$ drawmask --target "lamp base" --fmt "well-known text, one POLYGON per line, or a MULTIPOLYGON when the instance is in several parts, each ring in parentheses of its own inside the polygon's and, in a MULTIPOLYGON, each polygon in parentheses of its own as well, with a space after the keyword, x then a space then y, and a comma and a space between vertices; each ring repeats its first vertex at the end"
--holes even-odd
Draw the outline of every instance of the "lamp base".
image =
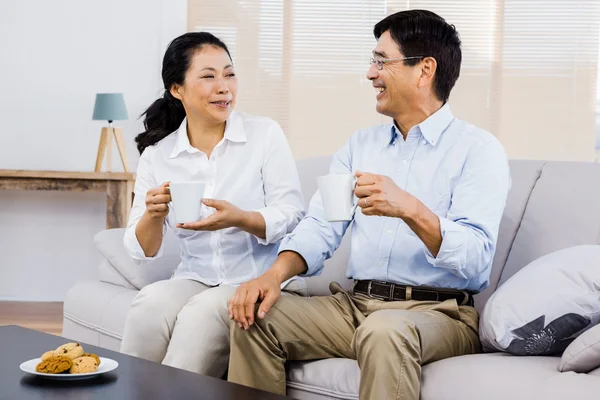
POLYGON ((102 129, 95 167, 95 172, 101 172, 103 162, 106 154, 106 171, 110 172, 112 169, 112 139, 114 136, 123 166, 124 172, 130 172, 128 166, 125 148, 125 143, 123 137, 121 128, 109 127, 104 127, 102 129))

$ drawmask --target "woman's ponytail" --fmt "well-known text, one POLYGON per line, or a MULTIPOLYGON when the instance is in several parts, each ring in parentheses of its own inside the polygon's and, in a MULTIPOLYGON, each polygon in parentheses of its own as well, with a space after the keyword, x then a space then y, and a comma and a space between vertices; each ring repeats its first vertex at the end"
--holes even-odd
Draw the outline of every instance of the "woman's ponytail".
POLYGON ((186 115, 181 101, 173 97, 169 91, 165 91, 164 97, 155 100, 141 116, 145 116, 144 122, 145 131, 139 134, 135 139, 138 150, 141 155, 145 148, 155 144, 178 129, 186 115))

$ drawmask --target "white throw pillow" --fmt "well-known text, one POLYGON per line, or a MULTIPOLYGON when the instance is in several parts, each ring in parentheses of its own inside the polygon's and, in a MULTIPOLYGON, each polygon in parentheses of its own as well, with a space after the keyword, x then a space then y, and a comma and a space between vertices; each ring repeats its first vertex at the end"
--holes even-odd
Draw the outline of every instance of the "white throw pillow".
POLYGON ((564 372, 571 371, 579 373, 586 373, 600 367, 600 325, 596 325, 578 337, 567 347, 562 356, 559 367, 559 371, 564 372))
POLYGON ((108 229, 97 233, 94 238, 95 243, 98 250, 115 269, 119 273, 136 288, 140 289, 145 286, 160 280, 169 279, 181 260, 179 243, 175 236, 169 228, 164 238, 162 257, 146 262, 142 265, 137 264, 129 255, 124 247, 123 240, 125 229, 108 229))
POLYGON ((600 318, 600 245, 583 245, 560 250, 541 257, 523 268, 497 289, 487 302, 480 318, 480 338, 485 351, 503 351, 518 355, 553 355, 561 352, 579 335, 599 322, 600 318))

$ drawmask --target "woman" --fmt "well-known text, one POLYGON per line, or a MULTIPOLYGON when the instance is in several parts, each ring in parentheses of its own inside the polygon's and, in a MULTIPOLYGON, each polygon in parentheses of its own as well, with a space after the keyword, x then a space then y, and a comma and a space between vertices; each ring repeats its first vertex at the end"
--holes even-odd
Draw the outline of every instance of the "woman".
MULTIPOLYGON (((268 118, 251 116, 233 111, 237 92, 237 81, 229 52, 225 44, 209 32, 183 34, 170 44, 163 59, 162 77, 166 93, 145 111, 145 131, 136 137, 140 157, 135 188, 135 198, 124 240, 125 246, 132 258, 141 264, 161 256, 162 239, 167 228, 173 229, 180 242, 182 259, 170 280, 160 281, 143 288, 133 302, 127 320, 121 349, 124 353, 214 377, 222 377, 227 367, 229 348, 229 319, 226 304, 235 291, 235 286, 261 275, 275 260, 279 240, 296 226, 304 213, 299 180, 291 152, 279 125, 268 118), (203 219, 178 225, 169 211, 169 181, 202 180, 206 182, 203 203, 203 219)), ((302 280, 289 283, 286 289, 301 293, 303 286, 302 280)))

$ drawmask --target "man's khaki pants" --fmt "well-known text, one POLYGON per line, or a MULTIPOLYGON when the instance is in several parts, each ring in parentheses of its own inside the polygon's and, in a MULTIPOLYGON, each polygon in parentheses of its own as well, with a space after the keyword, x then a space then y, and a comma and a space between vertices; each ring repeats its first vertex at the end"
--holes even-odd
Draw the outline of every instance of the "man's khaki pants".
POLYGON ((282 296, 263 320, 258 319, 248 332, 231 323, 231 348, 229 366, 229 381, 284 395, 286 390, 285 360, 312 360, 336 357, 356 359, 361 370, 359 395, 362 400, 370 399, 381 400, 387 399, 418 400, 420 395, 421 365, 450 357, 475 353, 480 349, 478 334, 478 313, 473 307, 457 305, 455 299, 442 302, 424 301, 384 301, 373 299, 365 295, 347 293, 335 282, 329 287, 333 295, 309 298, 282 296))
MULTIPOLYGON (((210 287, 194 280, 182 279, 171 279, 154 283, 143 288, 134 300, 129 311, 120 352, 189 371, 220 378, 224 376, 227 367, 229 352, 229 327, 228 302, 235 292, 236 287, 223 285, 215 287, 210 287)), ((289 283, 285 289, 296 294, 305 294, 306 288, 304 280, 296 280, 289 283)))

